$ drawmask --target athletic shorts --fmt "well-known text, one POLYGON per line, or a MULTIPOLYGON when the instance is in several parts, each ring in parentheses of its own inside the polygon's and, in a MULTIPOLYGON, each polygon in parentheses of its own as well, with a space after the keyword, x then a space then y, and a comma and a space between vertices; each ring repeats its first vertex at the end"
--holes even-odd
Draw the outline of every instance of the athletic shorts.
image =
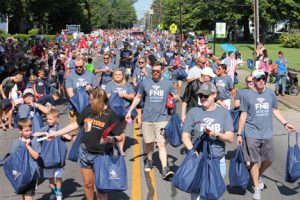
POLYGON ((53 169, 43 169, 43 174, 44 178, 62 178, 63 173, 64 169, 62 168, 57 168, 53 169))
POLYGON ((267 139, 259 139, 247 137, 246 136, 244 142, 243 147, 243 151, 245 160, 248 161, 257 163, 259 162, 266 161, 264 160, 272 161, 275 159, 275 155, 273 142, 273 138, 267 139))
POLYGON ((162 142, 165 143, 165 139, 163 133, 163 128, 164 130, 168 122, 166 121, 162 121, 164 122, 142 122, 142 131, 145 144, 146 143, 151 143, 155 142, 160 143, 162 142))

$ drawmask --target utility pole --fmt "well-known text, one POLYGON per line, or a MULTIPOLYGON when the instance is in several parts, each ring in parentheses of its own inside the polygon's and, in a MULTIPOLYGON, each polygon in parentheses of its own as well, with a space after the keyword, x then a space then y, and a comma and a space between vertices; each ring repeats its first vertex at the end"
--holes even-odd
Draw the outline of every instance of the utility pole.
POLYGON ((181 52, 182 46, 182 11, 183 13, 182 8, 183 4, 182 0, 179 0, 180 2, 179 1, 180 5, 180 11, 179 26, 179 35, 180 33, 179 40, 179 52, 181 52))
POLYGON ((254 39, 255 49, 257 45, 257 43, 259 43, 260 42, 259 37, 260 33, 259 32, 259 2, 258 0, 254 0, 253 3, 254 3, 253 7, 254 13, 254 39))

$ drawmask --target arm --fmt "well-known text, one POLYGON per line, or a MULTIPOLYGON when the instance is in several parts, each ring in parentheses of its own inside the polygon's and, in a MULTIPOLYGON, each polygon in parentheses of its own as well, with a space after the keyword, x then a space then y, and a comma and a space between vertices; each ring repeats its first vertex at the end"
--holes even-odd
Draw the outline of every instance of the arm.
POLYGON ((181 114, 181 118, 182 122, 184 122, 186 118, 187 103, 188 102, 182 102, 181 114))
POLYGON ((185 146, 188 150, 190 150, 194 147, 193 146, 191 139, 191 135, 189 133, 185 132, 183 132, 182 135, 182 141, 185 146))
POLYGON ((125 119, 127 119, 131 118, 131 114, 132 110, 136 108, 136 107, 139 103, 141 101, 142 95, 138 93, 135 97, 126 115, 125 119))
POLYGON ((247 112, 241 112, 238 126, 238 131, 237 136, 238 134, 237 139, 237 144, 242 144, 242 139, 241 134, 245 124, 247 117, 247 112))
POLYGON ((295 131, 295 130, 294 126, 288 123, 281 114, 279 110, 277 109, 273 109, 273 113, 275 116, 284 126, 289 132, 295 131))
POLYGON ((26 149, 27 149, 31 157, 35 160, 37 160, 39 156, 39 153, 34 150, 31 146, 31 144, 30 139, 22 139, 23 142, 25 142, 26 149))
POLYGON ((69 141, 73 140, 72 139, 72 136, 68 134, 66 134, 62 135, 63 138, 69 141))
POLYGON ((207 134, 211 137, 212 137, 224 142, 232 143, 234 138, 234 135, 232 131, 228 131, 223 134, 224 133, 216 132, 212 129, 206 128, 206 132, 205 130, 206 134, 207 134))
POLYGON ((118 92, 119 96, 128 100, 133 100, 135 98, 133 93, 128 94, 126 93, 119 92, 119 94, 118 92))
POLYGON ((34 107, 38 108, 42 113, 47 114, 51 108, 52 107, 46 107, 41 104, 35 103, 34 102, 34 107))
POLYGON ((2 96, 3 99, 6 99, 6 97, 4 93, 2 84, 0 84, 0 92, 2 96))
POLYGON ((137 78, 132 78, 132 82, 134 87, 137 87, 137 78))
POLYGON ((73 88, 66 88, 66 92, 69 98, 70 98, 75 95, 74 94, 73 88))
POLYGON ((70 124, 62 129, 61 129, 57 131, 52 132, 48 134, 48 138, 51 138, 67 134, 71 132, 72 131, 77 130, 75 129, 79 128, 79 124, 78 126, 77 122, 74 122, 70 124))

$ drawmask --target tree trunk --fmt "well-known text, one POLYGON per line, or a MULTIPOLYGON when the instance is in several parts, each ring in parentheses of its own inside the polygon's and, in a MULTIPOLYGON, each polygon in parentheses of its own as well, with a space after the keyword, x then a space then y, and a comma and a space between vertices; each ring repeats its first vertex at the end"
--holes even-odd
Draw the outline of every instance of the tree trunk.
POLYGON ((243 38, 244 41, 248 41, 250 40, 250 36, 249 21, 249 16, 243 16, 242 18, 242 22, 244 30, 243 35, 244 35, 243 38))

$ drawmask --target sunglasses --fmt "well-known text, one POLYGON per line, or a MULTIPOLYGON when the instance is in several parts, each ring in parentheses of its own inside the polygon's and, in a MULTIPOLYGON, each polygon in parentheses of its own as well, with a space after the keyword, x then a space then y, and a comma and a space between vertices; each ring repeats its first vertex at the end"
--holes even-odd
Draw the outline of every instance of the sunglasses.
POLYGON ((205 62, 198 61, 198 63, 200 63, 204 65, 207 63, 205 62))
POLYGON ((104 59, 110 59, 108 57, 104 57, 104 59))
POLYGON ((140 64, 144 64, 144 62, 137 62, 140 64))
POLYGON ((82 69, 84 67, 82 66, 75 66, 76 69, 82 69))
POLYGON ((209 98, 210 95, 205 95, 200 93, 199 95, 200 99, 205 98, 205 99, 209 98))
POLYGON ((253 83, 255 82, 252 80, 247 80, 247 82, 248 84, 253 83))
POLYGON ((161 73, 161 70, 152 70, 152 73, 161 73))
POLYGON ((260 76, 262 77, 256 78, 257 83, 258 82, 262 80, 265 81, 266 77, 264 76, 260 76))

